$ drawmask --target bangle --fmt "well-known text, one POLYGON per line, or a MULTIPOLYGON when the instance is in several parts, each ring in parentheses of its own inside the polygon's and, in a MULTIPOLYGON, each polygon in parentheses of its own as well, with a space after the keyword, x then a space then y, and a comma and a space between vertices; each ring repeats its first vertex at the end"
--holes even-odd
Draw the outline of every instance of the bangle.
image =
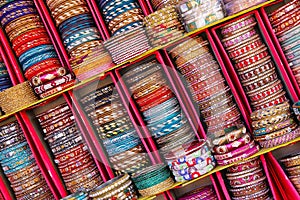
POLYGON ((237 173, 244 173, 244 171, 252 169, 260 166, 260 160, 256 157, 254 158, 252 158, 243 162, 241 162, 238 164, 231 167, 227 168, 227 171, 232 174, 237 173))
POLYGON ((264 118, 273 116, 286 112, 290 111, 289 110, 289 103, 287 102, 283 102, 285 103, 279 104, 274 106, 259 110, 252 112, 251 117, 252 120, 257 120, 264 119, 264 118))
POLYGON ((220 155, 230 152, 240 147, 249 143, 250 143, 251 139, 251 137, 249 133, 246 133, 246 134, 242 136, 236 140, 230 143, 224 145, 216 146, 213 147, 213 152, 220 155))
POLYGON ((67 71, 65 68, 62 67, 54 71, 50 72, 49 72, 46 74, 41 75, 39 76, 35 76, 31 79, 31 83, 35 86, 37 86, 47 83, 47 82, 59 77, 61 77, 65 75, 66 75, 67 71))
POLYGON ((279 114, 263 118, 262 120, 257 121, 253 121, 252 123, 252 127, 255 129, 264 128, 262 127, 267 127, 269 125, 281 122, 287 120, 290 116, 291 114, 288 112, 284 112, 280 113, 277 113, 279 114))
POLYGON ((260 92, 250 95, 248 95, 250 99, 252 102, 256 101, 260 101, 267 97, 267 96, 272 95, 283 89, 283 86, 280 80, 278 80, 273 83, 271 82, 268 87, 263 90, 260 92))
POLYGON ((237 60, 235 66, 236 69, 240 69, 248 67, 248 69, 250 65, 257 62, 257 61, 267 57, 269 55, 268 50, 262 49, 263 51, 257 53, 259 54, 254 54, 250 55, 253 56, 245 60, 241 61, 237 60))
POLYGON ((239 129, 231 131, 232 132, 226 133, 224 131, 224 135, 221 137, 213 139, 212 143, 214 144, 212 145, 222 145, 227 143, 232 142, 236 140, 242 136, 242 135, 246 133, 246 128, 243 126, 239 128, 239 129))
POLYGON ((191 180, 199 177, 202 176, 207 173, 214 169, 214 168, 216 164, 217 163, 213 162, 211 163, 203 168, 204 169, 197 169, 193 167, 190 168, 189 173, 183 176, 175 176, 175 180, 178 182, 182 182, 191 180))
POLYGON ((255 141, 260 141, 269 140, 274 138, 279 137, 285 134, 289 133, 295 129, 297 128, 297 124, 295 123, 292 124, 287 127, 283 128, 282 129, 265 135, 259 136, 254 136, 255 141))
POLYGON ((288 168, 300 165, 300 157, 299 153, 295 153, 297 154, 292 154, 285 157, 281 159, 280 158, 280 162, 281 162, 286 166, 284 167, 288 168))
POLYGON ((280 145, 281 144, 288 142, 298 137, 299 137, 300 133, 300 132, 299 128, 296 129, 286 134, 279 137, 268 140, 263 141, 259 141, 260 146, 262 146, 264 148, 269 148, 280 145))
POLYGON ((223 160, 217 160, 217 163, 222 166, 231 164, 235 162, 239 161, 248 157, 258 152, 260 148, 258 147, 260 146, 256 145, 255 146, 251 148, 245 152, 241 153, 243 154, 238 155, 235 157, 229 159, 223 160))
POLYGON ((228 48, 233 46, 234 45, 240 44, 241 42, 255 35, 256 34, 257 34, 255 30, 252 28, 245 30, 241 32, 240 33, 230 37, 226 38, 222 40, 224 47, 228 50, 229 50, 228 48))
POLYGON ((217 155, 214 156, 217 161, 220 160, 222 160, 234 157, 234 156, 238 155, 247 151, 255 146, 255 142, 250 140, 251 142, 232 151, 225 154, 217 155))

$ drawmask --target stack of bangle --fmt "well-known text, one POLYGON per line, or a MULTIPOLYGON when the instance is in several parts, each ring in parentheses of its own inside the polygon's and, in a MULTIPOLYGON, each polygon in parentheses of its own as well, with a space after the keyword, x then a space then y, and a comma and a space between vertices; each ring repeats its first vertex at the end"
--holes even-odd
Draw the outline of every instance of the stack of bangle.
POLYGON ((225 12, 224 14, 223 8, 222 1, 218 0, 209 0, 204 2, 196 0, 183 0, 178 4, 177 9, 180 16, 183 22, 186 31, 189 32, 193 31, 209 24, 221 19, 225 17, 225 12))
POLYGON ((158 0, 151 0, 151 5, 153 6, 154 10, 159 10, 165 7, 170 6, 175 6, 181 1, 179 0, 162 0, 164 1, 158 0))
POLYGON ((97 89, 81 97, 81 102, 89 118, 92 122, 100 137, 108 155, 113 168, 118 173, 128 173, 130 174, 149 165, 149 160, 147 154, 144 149, 140 139, 136 131, 133 126, 125 108, 121 102, 121 100, 118 94, 114 89, 114 84, 110 84, 97 89))
POLYGON ((298 0, 294 0, 281 7, 276 10, 269 15, 269 19, 275 33, 281 45, 283 51, 297 81, 299 86, 300 84, 300 44, 299 40, 300 36, 300 3, 298 0))
POLYGON ((12 87, 12 83, 6 67, 0 55, 0 92, 11 87, 12 87))
POLYGON ((223 0, 225 7, 226 12, 228 16, 239 12, 247 9, 256 5, 264 2, 268 0, 223 0))
POLYGON ((7 114, 10 113, 16 112, 18 110, 30 105, 30 104, 35 103, 38 99, 35 95, 28 81, 16 85, 5 90, 1 92, 0 93, 0 106, 3 112, 7 114))
POLYGON ((300 194, 300 154, 298 153, 297 153, 285 157, 280 160, 283 164, 285 167, 285 169, 289 176, 289 178, 294 185, 299 194, 300 194))
POLYGON ((70 63, 75 74, 77 79, 82 80, 87 79, 91 77, 104 72, 111 68, 113 65, 111 57, 109 53, 100 45, 99 46, 91 48, 85 52, 82 56, 78 56, 70 58, 70 63))
POLYGON ((2 26, 11 42, 12 47, 18 58, 25 76, 30 82, 36 93, 40 98, 44 98, 73 85, 74 84, 73 77, 68 73, 67 69, 61 66, 56 52, 45 27, 39 16, 35 6, 33 0, 17 0, 0 6, 0 19, 2 26))
POLYGON ((270 191, 265 174, 260 162, 259 158, 256 157, 233 166, 228 168, 227 171, 226 176, 230 186, 229 190, 232 194, 232 200, 249 199, 270 199, 270 191))
POLYGON ((179 17, 174 6, 167 6, 149 15, 144 18, 144 24, 145 24, 149 39, 153 47, 156 47, 170 42, 184 35, 184 28, 179 19, 179 17))
POLYGON ((136 200, 137 198, 137 192, 133 183, 130 179, 130 178, 128 174, 123 174, 108 181, 99 186, 92 191, 90 192, 89 197, 92 199, 126 199, 131 200, 129 199, 136 200))
POLYGON ((169 167, 172 172, 175 179, 178 182, 188 181, 199 177, 205 174, 214 169, 216 163, 212 154, 209 147, 204 140, 199 141, 195 141, 181 145, 177 147, 166 155, 165 158, 167 162, 169 167))
POLYGON ((139 5, 138 0, 97 0, 98 2, 98 6, 104 18, 104 20, 108 28, 112 35, 113 36, 132 29, 138 27, 142 27, 143 25, 143 21, 144 15, 142 10, 139 5))
POLYGON ((246 133, 246 129, 245 126, 241 125, 236 127, 231 127, 230 129, 226 130, 225 129, 226 134, 225 135, 218 138, 215 138, 212 142, 214 146, 213 149, 214 156, 217 161, 218 165, 226 165, 239 161, 252 155, 258 152, 259 148, 259 146, 255 144, 254 140, 251 137, 250 133, 246 133))
POLYGON ((190 38, 178 45, 174 47, 170 50, 170 54, 176 66, 184 77, 194 100, 198 105, 207 127, 208 136, 214 138, 224 135, 224 129, 235 125, 241 124, 240 112, 234 100, 229 88, 225 82, 219 65, 215 60, 210 50, 208 41, 199 36, 200 37, 190 38))
POLYGON ((217 200, 218 198, 212 185, 208 185, 210 186, 206 186, 199 188, 198 188, 194 190, 184 194, 183 196, 178 199, 181 200, 191 200, 202 199, 217 200))
POLYGON ((78 189, 91 190, 101 184, 102 180, 98 171, 96 165, 92 156, 83 140, 82 135, 75 122, 75 120, 70 108, 66 102, 37 115, 36 117, 42 128, 44 134, 44 138, 48 143, 49 147, 50 147, 54 157, 54 161, 60 171, 66 187, 70 192, 74 193, 78 191, 78 189))
POLYGON ((174 183, 173 178, 172 180, 171 174, 167 166, 163 164, 157 164, 136 172, 136 173, 132 175, 132 179, 139 192, 142 196, 148 196, 161 193, 161 192, 166 190, 170 188, 174 183))
POLYGON ((71 60, 80 60, 85 59, 79 63, 75 63, 71 61, 71 65, 74 72, 77 78, 82 79, 88 78, 101 70, 103 71, 103 67, 107 67, 108 64, 111 64, 111 60, 109 54, 105 49, 102 44, 102 39, 98 30, 93 20, 91 13, 85 0, 78 0, 74 1, 72 0, 62 1, 50 0, 46 0, 47 5, 49 9, 57 27, 61 35, 63 42, 71 60), (98 55, 90 55, 91 51, 96 51, 98 55), (98 63, 98 65, 92 64, 91 65, 90 60, 98 63), (89 58, 86 58, 88 54, 89 58), (84 65, 82 63, 83 61, 84 65))
POLYGON ((164 77, 161 67, 154 58, 150 58, 143 64, 141 63, 124 70, 124 79, 132 94, 133 98, 136 102, 152 135, 157 142, 160 152, 164 155, 168 153, 171 150, 182 144, 190 142, 194 140, 195 136, 185 115, 182 111, 179 102, 168 85, 167 81, 164 77))
POLYGON ((294 120, 291 112, 290 111, 290 106, 288 102, 284 102, 283 104, 280 104, 256 111, 251 114, 252 123, 254 139, 259 142, 260 146, 266 148, 273 147, 285 143, 294 139, 300 136, 300 130, 297 124, 294 120))
POLYGON ((283 86, 277 75, 274 64, 272 60, 267 47, 261 38, 261 37, 256 31, 255 27, 257 23, 255 18, 253 15, 249 15, 238 20, 236 20, 226 25, 221 28, 221 33, 224 39, 222 41, 224 46, 233 62, 245 91, 250 100, 250 103, 253 109, 257 110, 282 103, 287 100, 283 86))
POLYGON ((85 192, 80 191, 82 192, 77 192, 67 196, 59 200, 88 200, 88 194, 85 192))
POLYGON ((105 47, 106 47, 112 56, 114 63, 119 64, 120 64, 131 59, 132 58, 137 56, 145 52, 151 48, 149 44, 145 29, 142 27, 136 27, 122 33, 116 36, 112 37, 108 40, 104 42, 105 47))
POLYGON ((37 164, 29 146, 22 131, 22 130, 17 121, 7 123, 0 125, 0 163, 4 173, 8 180, 15 194, 15 199, 42 199, 49 200, 54 198, 37 164))

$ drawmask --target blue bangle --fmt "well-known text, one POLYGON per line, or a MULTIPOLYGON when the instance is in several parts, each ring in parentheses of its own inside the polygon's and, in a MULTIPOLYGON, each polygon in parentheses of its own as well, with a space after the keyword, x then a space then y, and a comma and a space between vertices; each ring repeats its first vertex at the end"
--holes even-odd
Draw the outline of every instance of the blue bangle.
POLYGON ((181 108, 179 104, 174 107, 167 109, 162 109, 160 112, 154 113, 156 115, 146 118, 145 117, 145 121, 146 121, 150 124, 154 123, 160 119, 167 117, 167 116, 172 114, 173 113, 181 111, 181 108))
POLYGON ((133 140, 125 145, 117 146, 116 146, 113 148, 107 149, 107 152, 109 156, 113 156, 126 151, 135 147, 141 144, 141 140, 138 138, 134 140, 133 140))
POLYGON ((180 121, 178 122, 180 123, 176 123, 157 131, 153 131, 152 134, 155 138, 157 138, 165 136, 172 133, 173 132, 179 129, 186 124, 187 120, 186 118, 180 121))
POLYGON ((123 133, 117 135, 113 137, 105 139, 104 141, 103 139, 103 144, 106 145, 111 145, 117 143, 121 140, 121 141, 126 140, 129 138, 135 138, 137 137, 136 132, 134 129, 132 130, 126 131, 123 133))
POLYGON ((22 66, 24 72, 32 66, 44 60, 46 60, 50 58, 56 58, 58 57, 56 53, 57 52, 51 51, 49 52, 47 52, 41 55, 36 56, 29 60, 25 63, 22 66))
POLYGON ((0 151, 0 155, 12 152, 12 151, 22 148, 26 145, 28 145, 28 144, 26 141, 24 142, 12 147, 4 149, 5 150, 0 151))
POLYGON ((21 151, 16 153, 16 154, 11 157, 2 159, 0 163, 2 164, 7 163, 9 163, 15 160, 20 159, 20 157, 27 157, 31 155, 32 155, 32 153, 30 149, 28 149, 21 151))
POLYGON ((65 46, 67 46, 71 45, 72 42, 75 42, 86 36, 93 35, 97 35, 99 36, 98 30, 95 28, 86 28, 84 29, 79 30, 76 32, 73 33, 75 34, 70 35, 66 38, 63 40, 63 44, 64 42, 65 46))
POLYGON ((1 165, 4 171, 12 170, 13 169, 19 166, 24 164, 32 159, 33 159, 33 155, 29 156, 20 158, 17 158, 11 161, 12 162, 8 162, 1 164, 1 165))
POLYGON ((31 164, 35 163, 35 159, 32 159, 27 162, 23 164, 18 166, 15 168, 11 170, 6 171, 3 173, 7 174, 10 174, 14 172, 19 171, 19 170, 31 165, 31 164))
POLYGON ((180 111, 173 113, 170 115, 169 115, 162 119, 154 123, 148 124, 147 123, 147 127, 151 127, 149 128, 154 130, 156 129, 159 129, 164 126, 168 124, 172 123, 172 121, 182 120, 181 119, 182 115, 181 110, 180 111))
POLYGON ((13 17, 10 18, 9 16, 9 19, 7 15, 7 17, 8 19, 5 18, 1 19, 1 23, 3 28, 5 28, 7 24, 8 24, 14 20, 23 16, 30 14, 36 14, 36 15, 38 14, 36 9, 34 8, 36 7, 32 8, 28 7, 30 8, 26 8, 22 9, 22 13, 21 11, 17 13, 11 13, 9 14, 14 14, 13 17))
POLYGON ((42 45, 32 48, 25 52, 21 55, 19 57, 19 62, 22 64, 32 57, 35 56, 42 54, 43 54, 43 52, 50 50, 54 50, 54 46, 50 44, 46 45, 42 45))
POLYGON ((84 21, 86 22, 82 23, 78 26, 71 26, 69 27, 65 30, 61 32, 62 38, 63 40, 70 36, 71 35, 72 35, 80 30, 88 28, 93 27, 93 24, 95 24, 91 21, 84 21))
POLYGON ((91 15, 87 13, 85 14, 83 14, 72 17, 66 20, 60 24, 59 29, 60 32, 63 32, 63 30, 69 27, 75 25, 75 26, 78 25, 79 27, 83 20, 84 21, 88 21, 93 19, 91 15))

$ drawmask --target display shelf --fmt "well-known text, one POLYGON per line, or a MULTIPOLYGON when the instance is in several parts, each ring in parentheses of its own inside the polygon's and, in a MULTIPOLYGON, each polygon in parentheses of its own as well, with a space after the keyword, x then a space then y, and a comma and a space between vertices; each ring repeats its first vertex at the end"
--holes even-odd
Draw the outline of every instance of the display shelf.
MULTIPOLYGON (((262 149, 260 151, 253 155, 240 161, 224 166, 218 166, 216 167, 211 171, 204 175, 190 181, 180 183, 176 183, 171 187, 167 190, 164 191, 166 191, 178 188, 179 187, 183 187, 193 183, 208 176, 221 171, 239 163, 261 155, 263 155, 267 153, 275 150, 289 145, 300 141, 300 137, 289 142, 279 145, 275 147, 262 149)), ((144 197, 138 199, 140 200, 150 200, 155 198, 158 194, 153 194, 155 195, 148 197, 144 197)))
POLYGON ((244 14, 262 7, 276 1, 277 0, 270 0, 263 3, 245 10, 233 15, 224 18, 208 25, 191 32, 184 34, 183 36, 176 39, 171 42, 165 44, 151 49, 146 52, 131 59, 120 64, 116 65, 115 65, 109 69, 95 75, 89 78, 77 83, 74 85, 66 89, 54 94, 50 96, 39 100, 33 103, 16 110, 13 112, 0 116, 0 121, 20 111, 28 109, 45 101, 58 96, 61 94, 83 85, 97 79, 98 78, 102 76, 106 73, 120 67, 130 63, 134 62, 151 54, 156 51, 164 49, 173 44, 179 41, 195 34, 197 34, 203 31, 204 30, 216 25, 220 24, 231 19, 235 18, 244 14))

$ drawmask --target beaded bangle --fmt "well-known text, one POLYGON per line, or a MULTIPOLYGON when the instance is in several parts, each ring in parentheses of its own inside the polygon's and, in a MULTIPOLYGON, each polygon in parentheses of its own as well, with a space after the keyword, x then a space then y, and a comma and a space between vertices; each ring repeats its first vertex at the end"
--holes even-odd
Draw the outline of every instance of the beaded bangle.
POLYGON ((238 129, 239 130, 235 130, 233 131, 228 133, 221 137, 213 139, 212 143, 214 144, 212 145, 221 145, 225 144, 229 142, 232 142, 241 137, 241 135, 242 135, 246 133, 246 129, 244 126, 238 129))

